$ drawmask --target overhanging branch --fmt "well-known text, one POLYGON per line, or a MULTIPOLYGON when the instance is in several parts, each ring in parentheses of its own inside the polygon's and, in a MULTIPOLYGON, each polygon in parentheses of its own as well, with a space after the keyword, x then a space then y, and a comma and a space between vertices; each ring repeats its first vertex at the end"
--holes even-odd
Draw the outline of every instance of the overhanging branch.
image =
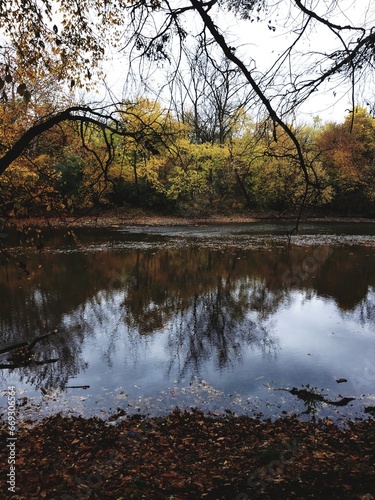
POLYGON ((25 132, 0 159, 0 175, 4 173, 7 168, 18 158, 20 157, 27 147, 31 144, 34 139, 60 123, 66 121, 86 123, 90 123, 104 130, 105 129, 112 133, 123 136, 131 137, 135 139, 139 138, 139 133, 126 131, 119 121, 114 120, 113 116, 105 114, 103 111, 96 110, 86 106, 75 106, 66 109, 46 119, 42 122, 34 125, 25 132))

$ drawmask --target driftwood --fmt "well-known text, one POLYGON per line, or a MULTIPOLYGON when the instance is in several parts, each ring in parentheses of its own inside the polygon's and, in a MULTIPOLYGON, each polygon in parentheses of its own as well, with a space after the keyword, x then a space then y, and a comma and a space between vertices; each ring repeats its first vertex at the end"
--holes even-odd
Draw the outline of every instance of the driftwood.
POLYGON ((11 369, 15 368, 28 366, 32 364, 40 365, 57 362, 59 358, 53 359, 41 360, 34 360, 32 357, 32 350, 37 343, 57 333, 57 329, 53 331, 39 336, 35 338, 30 342, 22 342, 11 345, 0 349, 0 355, 9 352, 14 351, 8 359, 12 363, 6 364, 0 364, 0 369, 11 369))
POLYGON ((66 386, 65 389, 87 389, 91 387, 88 385, 81 385, 79 386, 66 386))
POLYGON ((31 359, 16 363, 10 364, 0 364, 0 369, 12 369, 21 367, 25 367, 33 364, 37 365, 41 365, 45 364, 52 363, 59 361, 59 357, 54 359, 50 359, 39 361, 31 359))
POLYGON ((54 334, 59 333, 57 332, 59 331, 55 330, 53 331, 39 336, 35 338, 30 342, 22 342, 14 344, 11 345, 0 349, 0 354, 1 354, 12 351, 13 350, 22 348, 26 348, 26 347, 31 351, 36 344, 42 340, 54 334))
POLYGON ((337 401, 332 401, 325 399, 324 395, 316 393, 310 390, 306 389, 298 389, 294 387, 292 389, 278 388, 274 390, 286 391, 292 394, 297 396, 297 397, 305 402, 317 401, 336 406, 344 406, 356 399, 353 397, 345 397, 337 401))

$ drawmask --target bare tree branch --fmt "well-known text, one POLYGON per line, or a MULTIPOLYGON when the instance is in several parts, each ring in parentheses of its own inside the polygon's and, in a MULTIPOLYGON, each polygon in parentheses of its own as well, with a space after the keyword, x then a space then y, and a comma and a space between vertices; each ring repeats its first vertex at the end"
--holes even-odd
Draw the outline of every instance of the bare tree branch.
MULTIPOLYGON (((73 106, 44 119, 39 123, 35 124, 24 133, 0 159, 0 175, 18 158, 20 157, 33 140, 53 127, 65 121, 85 123, 94 125, 104 131, 106 130, 113 134, 127 137, 131 137, 139 141, 145 133, 145 126, 141 127, 139 131, 128 131, 124 126, 123 122, 115 117, 117 110, 109 113, 104 112, 104 108, 94 109, 88 106, 73 106)), ((111 146, 108 142, 106 146, 111 146)))

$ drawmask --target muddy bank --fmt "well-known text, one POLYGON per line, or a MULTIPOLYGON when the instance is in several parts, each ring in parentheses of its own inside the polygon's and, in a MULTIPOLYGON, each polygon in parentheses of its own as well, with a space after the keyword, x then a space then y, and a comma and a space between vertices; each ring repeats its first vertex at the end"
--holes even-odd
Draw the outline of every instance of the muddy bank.
MULTIPOLYGON (((220 224, 267 223, 287 222, 292 223, 296 220, 296 216, 276 213, 235 213, 227 215, 218 214, 196 217, 187 217, 176 215, 163 215, 137 210, 117 210, 115 211, 103 212, 99 214, 89 214, 72 216, 56 217, 34 217, 8 220, 5 225, 23 227, 23 226, 56 227, 102 227, 115 228, 127 225, 151 226, 210 225, 220 224)), ((333 215, 329 215, 324 217, 310 215, 302 218, 300 222, 338 222, 353 223, 360 222, 375 223, 375 219, 356 217, 340 217, 333 215)))

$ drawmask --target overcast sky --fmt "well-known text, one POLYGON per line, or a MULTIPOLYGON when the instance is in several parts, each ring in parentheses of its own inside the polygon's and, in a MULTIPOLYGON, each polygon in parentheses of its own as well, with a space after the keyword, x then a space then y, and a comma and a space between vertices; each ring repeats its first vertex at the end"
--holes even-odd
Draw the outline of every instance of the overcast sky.
MULTIPOLYGON (((297 11, 288 11, 293 2, 279 2, 275 0, 275 8, 273 12, 260 22, 240 21, 227 12, 215 18, 217 24, 237 50, 236 54, 240 54, 248 62, 248 66, 258 76, 268 70, 281 54, 296 39, 296 30, 300 26, 301 18, 297 16, 297 11), (272 31, 268 27, 269 21, 275 26, 276 30, 272 31), (287 5, 287 11, 281 7, 287 5)), ((334 80, 321 87, 319 91, 304 104, 296 117, 299 122, 312 122, 314 117, 318 116, 324 121, 342 121, 351 106, 350 85, 338 85, 334 80)), ((296 72, 303 73, 306 64, 311 64, 314 71, 314 56, 308 54, 313 53, 323 53, 339 47, 337 38, 326 25, 316 29, 312 23, 311 30, 307 32, 307 36, 299 42, 295 57, 296 65, 296 72)), ((375 9, 373 0, 361 0, 361 2, 350 0, 339 0, 337 9, 330 14, 330 21, 343 25, 354 24, 361 26, 375 26, 375 9)), ((113 62, 106 64, 107 80, 115 95, 121 95, 127 73, 127 59, 118 54, 113 56, 113 62)), ((366 99, 374 99, 374 83, 371 78, 357 86, 358 95, 355 104, 364 105, 366 99)), ((332 2, 319 0, 317 12, 321 15, 325 14, 325 7, 332 2)), ((161 78, 156 71, 153 75, 153 84, 160 87, 161 78)), ((194 23, 186 22, 189 31, 194 29, 194 23)), ((266 93, 272 94, 272 89, 265 88, 266 93)), ((196 22, 196 29, 198 29, 199 18, 196 22)), ((319 70, 319 66, 315 66, 315 70, 319 70)), ((131 92, 129 87, 125 92, 131 92)))

